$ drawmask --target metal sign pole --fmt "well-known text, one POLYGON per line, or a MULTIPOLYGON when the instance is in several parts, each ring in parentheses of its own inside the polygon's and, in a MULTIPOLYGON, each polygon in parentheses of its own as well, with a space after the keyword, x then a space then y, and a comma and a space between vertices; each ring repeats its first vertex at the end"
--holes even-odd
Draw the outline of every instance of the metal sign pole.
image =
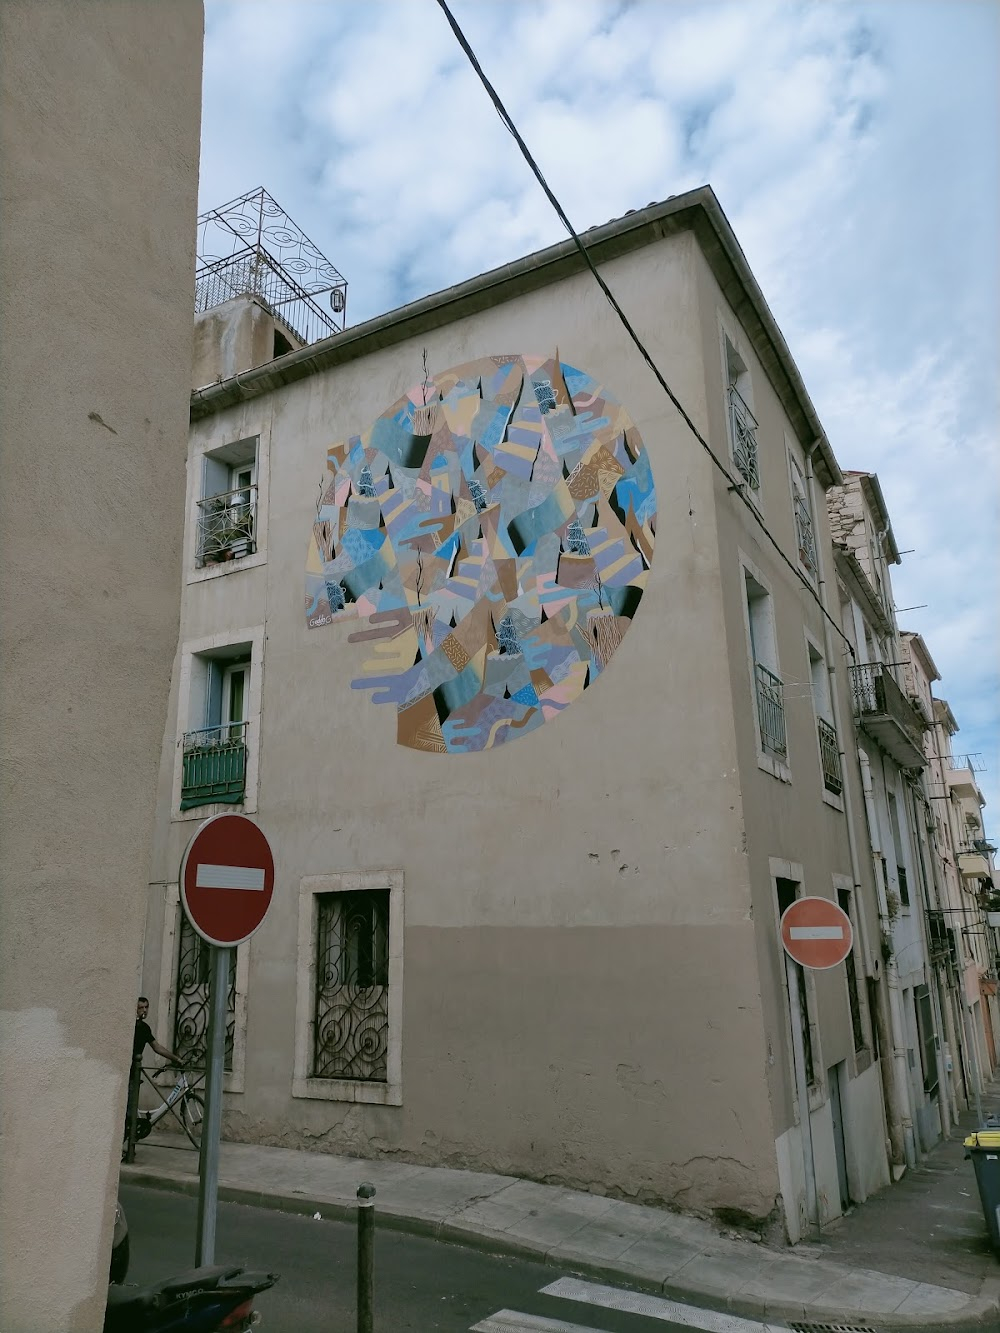
POLYGON ((803 1033, 803 1018, 799 985, 800 966, 786 952, 785 957, 792 1035, 793 1057, 799 1114, 800 1131, 802 1138, 804 1171, 806 1182, 807 1208, 810 1222, 815 1225, 817 1237, 821 1232, 815 1171, 815 1161, 811 1126, 803 1033))
POLYGON ((218 1167, 222 1104, 230 949, 212 946, 210 968, 210 1013, 206 1062, 205 1116, 202 1131, 200 1154, 200 1173, 195 1262, 197 1266, 214 1264, 218 1191, 218 1167))

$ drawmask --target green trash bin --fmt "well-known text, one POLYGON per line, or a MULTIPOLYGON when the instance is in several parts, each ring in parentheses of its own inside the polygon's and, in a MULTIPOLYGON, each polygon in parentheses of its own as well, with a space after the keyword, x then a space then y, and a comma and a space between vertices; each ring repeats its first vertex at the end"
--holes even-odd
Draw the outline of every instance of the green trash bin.
POLYGON ((1000 1257, 1000 1129, 981 1129, 965 1139, 966 1156, 972 1159, 985 1220, 994 1252, 1000 1257))

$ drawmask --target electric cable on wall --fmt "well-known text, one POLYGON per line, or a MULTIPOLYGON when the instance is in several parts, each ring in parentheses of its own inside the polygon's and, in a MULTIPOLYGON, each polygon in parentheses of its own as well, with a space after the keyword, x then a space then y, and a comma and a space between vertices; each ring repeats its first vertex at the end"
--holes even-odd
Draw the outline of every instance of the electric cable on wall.
POLYGON ((737 494, 780 557, 811 596, 822 613, 847 645, 852 657, 856 656, 854 647, 842 629, 826 609, 813 586, 782 549, 741 487, 733 484, 732 474, 704 437, 672 389, 632 325, 614 294, 595 266, 581 238, 574 228, 561 204, 549 185, 499 96, 483 70, 471 46, 445 0, 437 0, 458 42, 490 98, 503 124, 515 140, 525 160, 591 273, 633 343, 693 435, 726 480, 732 493, 737 494))

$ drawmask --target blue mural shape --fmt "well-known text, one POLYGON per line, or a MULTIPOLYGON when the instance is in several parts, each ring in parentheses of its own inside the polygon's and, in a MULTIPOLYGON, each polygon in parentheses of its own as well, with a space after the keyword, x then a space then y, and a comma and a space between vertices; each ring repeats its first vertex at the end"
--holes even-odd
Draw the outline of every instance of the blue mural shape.
POLYGON ((329 482, 320 500, 309 546, 306 574, 306 621, 310 628, 361 620, 349 641, 369 643, 372 654, 352 687, 371 691, 373 700, 396 708, 398 743, 420 750, 450 754, 488 749, 536 729, 574 703, 607 667, 638 607, 651 564, 656 528, 656 497, 648 455, 627 410, 598 379, 561 361, 555 356, 512 354, 482 358, 424 379, 384 412, 366 431, 328 449, 329 482))

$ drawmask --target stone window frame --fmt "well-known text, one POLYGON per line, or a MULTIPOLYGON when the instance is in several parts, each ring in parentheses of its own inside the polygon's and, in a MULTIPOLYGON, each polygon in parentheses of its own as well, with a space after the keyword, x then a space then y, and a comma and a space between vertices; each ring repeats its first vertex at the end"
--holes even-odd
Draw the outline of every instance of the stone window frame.
POLYGON ((255 422, 243 431, 234 431, 231 426, 219 426, 213 421, 204 438, 194 440, 189 454, 187 472, 183 566, 187 585, 196 584, 260 566, 267 562, 269 494, 269 463, 271 428, 271 417, 269 413, 266 420, 255 422), (237 559, 199 567, 197 563, 198 525, 198 501, 204 498, 204 478, 206 457, 256 439, 255 457, 256 475, 255 552, 237 559))
MULTIPOLYGON (((754 561, 742 551, 738 549, 739 594, 744 626, 751 714, 753 724, 758 768, 785 783, 791 784, 793 780, 788 750, 784 761, 765 750, 762 739, 758 708, 756 667, 746 586, 747 572, 767 595, 772 622, 775 660, 775 674, 783 681, 780 669, 775 599, 770 581, 764 576, 754 561)), ((789 739, 788 717, 785 713, 786 745, 789 739)))
POLYGON ((759 376, 755 368, 756 360, 738 322, 726 311, 718 309, 717 322, 725 420, 726 457, 733 483, 741 489, 743 494, 759 515, 763 515, 764 472, 762 464, 761 426, 754 400, 754 385, 759 376), (731 384, 730 373, 731 360, 730 348, 745 368, 746 381, 743 388, 748 391, 740 393, 757 422, 757 433, 755 437, 758 484, 756 490, 746 482, 736 464, 729 394, 731 384))
MULTIPOLYGON (((823 769, 818 730, 818 721, 821 715, 817 707, 811 686, 812 664, 811 655, 815 654, 818 661, 822 663, 824 670, 828 670, 828 665, 821 641, 808 629, 804 628, 803 633, 806 649, 806 665, 810 681, 810 695, 813 717, 813 729, 815 733, 816 753, 821 801, 840 813, 845 813, 845 804, 847 753, 841 755, 841 780, 843 784, 842 792, 838 795, 827 788, 823 779, 823 769)), ((831 697, 830 716, 822 718, 834 729, 840 746, 840 736, 834 723, 832 701, 831 697)), ((839 683, 828 678, 830 695, 839 683)))
POLYGON ((292 1097, 297 1098, 400 1106, 403 1102, 402 1071, 404 877, 402 869, 338 872, 304 877, 300 880, 296 980, 295 1052, 292 1097), (357 892, 365 890, 389 890, 387 1079, 384 1083, 361 1080, 315 1078, 310 1075, 315 1000, 317 896, 341 892, 357 892))
MULTIPOLYGON (((181 922, 183 907, 180 900, 179 883, 175 881, 165 885, 164 918, 156 1010, 159 1026, 159 1042, 172 1046, 175 1005, 174 986, 177 972, 181 922)), ((234 1029, 232 1069, 224 1072, 223 1091, 240 1095, 245 1092, 245 1076, 250 946, 249 940, 237 946, 234 1029)), ((204 1082, 195 1089, 204 1096, 204 1082)))
POLYGON ((258 800, 259 760, 262 702, 265 631, 263 624, 182 642, 180 650, 181 657, 178 692, 175 747, 171 802, 171 818, 173 822, 204 819, 219 813, 256 813, 258 800), (193 659, 215 650, 244 645, 250 645, 250 677, 247 701, 246 772, 244 799, 242 803, 211 803, 184 810, 180 809, 183 780, 183 742, 185 733, 193 729, 190 724, 193 659))
MULTIPOLYGON (((780 858, 769 857, 769 881, 775 936, 779 953, 782 1015, 782 1040, 791 1082, 794 1124, 798 1125, 800 1121, 795 1084, 794 1058, 791 1027, 791 1013, 784 948, 780 936, 780 914, 778 910, 777 879, 784 879, 798 885, 797 898, 809 896, 803 865, 780 858)), ((822 1108, 828 1099, 827 1085, 827 1071, 822 1046, 821 1026, 815 972, 809 968, 803 968, 807 996, 808 1018, 813 1056, 814 1081, 808 1086, 810 1115, 822 1108)))

